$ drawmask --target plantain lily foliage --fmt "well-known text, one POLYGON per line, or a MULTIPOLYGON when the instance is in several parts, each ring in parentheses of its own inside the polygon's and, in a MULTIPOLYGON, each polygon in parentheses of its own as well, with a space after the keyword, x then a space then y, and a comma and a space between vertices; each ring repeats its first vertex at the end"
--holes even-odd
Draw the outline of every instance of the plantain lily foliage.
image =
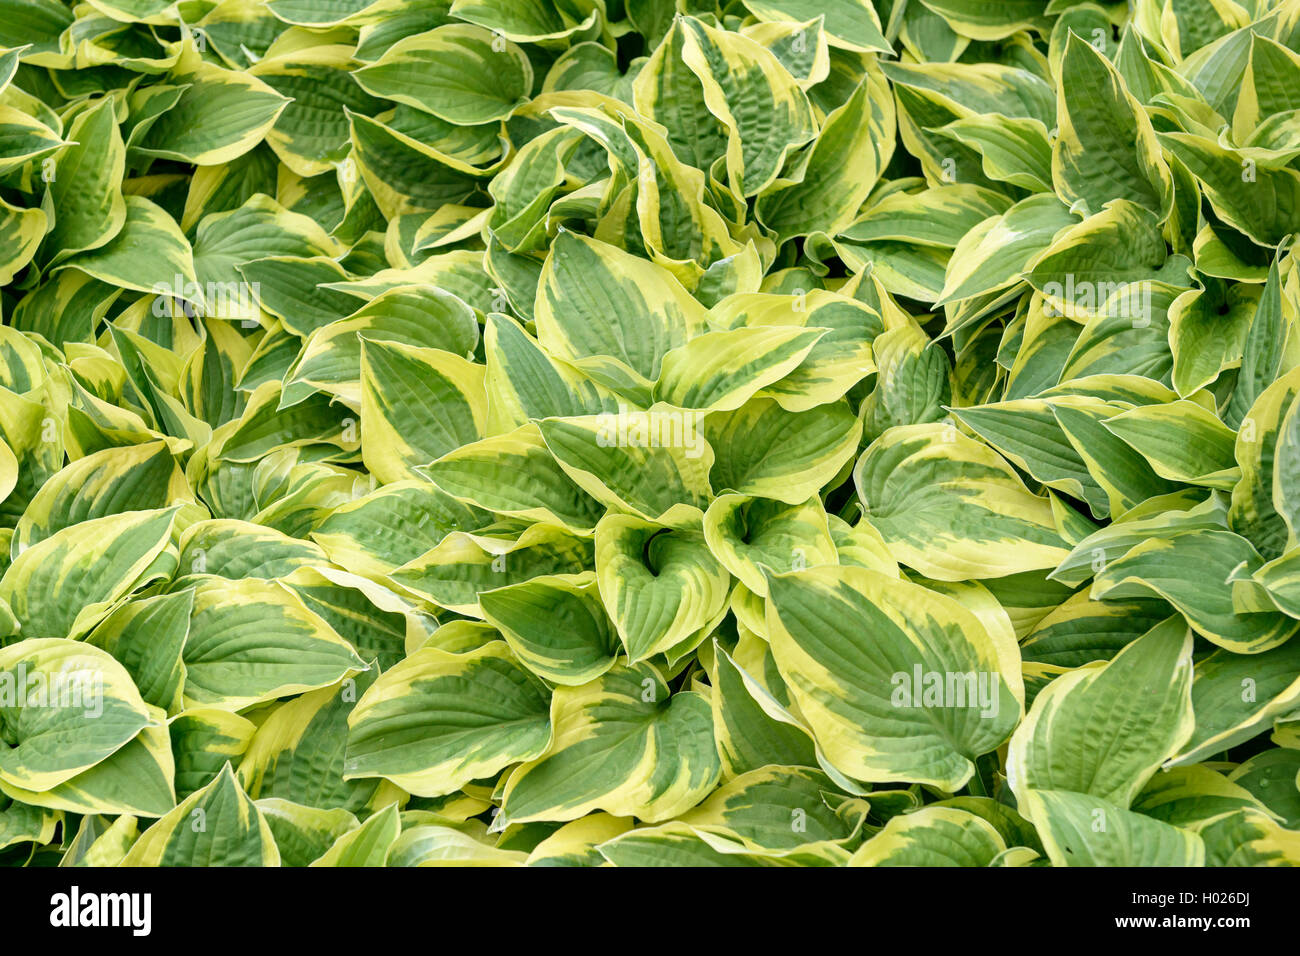
POLYGON ((1300 154, 1300 0, 1016 0, 0 0, 0 862, 10 865, 845 865, 1080 866, 1300 864, 1300 154))

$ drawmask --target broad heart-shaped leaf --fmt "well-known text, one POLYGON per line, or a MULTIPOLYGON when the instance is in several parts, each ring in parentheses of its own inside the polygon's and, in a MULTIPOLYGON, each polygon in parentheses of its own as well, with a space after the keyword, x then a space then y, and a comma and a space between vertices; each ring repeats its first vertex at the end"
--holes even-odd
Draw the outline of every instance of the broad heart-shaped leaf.
POLYGON ((320 46, 265 57, 254 64, 248 72, 291 101, 266 135, 266 141, 286 167, 301 176, 309 177, 328 172, 346 156, 349 136, 348 120, 341 106, 369 115, 382 109, 383 104, 363 91, 354 78, 354 45, 327 42, 320 46))
POLYGON ((119 751, 155 720, 125 668, 104 651, 83 643, 60 639, 31 638, 0 650, 0 737, 5 745, 0 755, 0 782, 31 791, 44 791, 65 783, 119 751))
POLYGON ((601 600, 594 574, 571 576, 541 576, 516 584, 481 593, 478 599, 486 620, 499 629, 516 657, 535 674, 555 684, 578 686, 598 677, 613 666, 620 652, 618 633, 601 600))
POLYGON ((1247 539, 1227 530, 1193 529, 1154 536, 1130 549, 1123 557, 1106 565, 1093 582, 1092 597, 1114 599, 1161 597, 1177 608, 1196 632, 1218 646, 1237 653, 1257 654, 1282 644, 1300 629, 1300 622, 1272 609, 1240 614, 1233 601, 1233 586, 1229 581, 1243 564, 1247 576, 1264 564, 1258 553, 1247 539))
POLYGON ((719 562, 757 595, 767 596, 765 569, 780 572, 838 562, 838 553, 821 500, 815 496, 800 504, 792 505, 768 499, 727 494, 717 497, 705 515, 703 525, 704 535, 710 549, 719 562))
POLYGON ((460 204, 475 194, 480 180, 443 154, 390 126, 356 112, 348 111, 353 149, 350 159, 355 161, 365 187, 381 214, 391 218, 410 212, 433 212, 448 203, 460 204))
POLYGON ((1044 5, 1038 0, 1006 0, 1002 2, 986 2, 967 0, 927 0, 926 8, 934 12, 958 35, 979 40, 999 40, 1025 29, 1043 29, 1044 17, 1044 5))
POLYGON ((254 462, 277 448, 299 448, 317 443, 327 443, 354 453, 358 447, 357 422, 354 412, 345 406, 333 406, 325 395, 313 394, 289 407, 281 404, 285 400, 279 382, 270 381, 262 384, 249 395, 247 404, 239 419, 221 434, 220 457, 231 462, 254 462))
POLYGON ((1222 774, 1204 765, 1186 767, 1168 767, 1154 777, 1138 795, 1130 809, 1174 825, 1198 831, 1206 820, 1245 808, 1262 809, 1262 805, 1246 789, 1235 784, 1222 774))
POLYGON ((868 520, 881 533, 895 559, 936 580, 951 581, 993 577, 1056 566, 1069 552, 1057 532, 1048 500, 1031 494, 1011 467, 987 447, 957 432, 951 425, 927 424, 891 428, 871 445, 855 467, 854 480, 868 520))
POLYGON ((421 823, 405 827, 390 851, 388 865, 396 867, 439 866, 475 866, 512 867, 525 865, 528 855, 521 851, 501 849, 491 844, 480 827, 471 832, 438 823, 421 823))
POLYGON ((122 193, 121 184, 125 169, 125 151, 111 103, 105 99, 99 105, 80 114, 69 127, 69 138, 75 142, 59 157, 57 174, 49 186, 52 203, 58 214, 43 243, 53 263, 72 254, 101 246, 111 240, 122 227, 126 218, 126 204, 122 193))
POLYGON ((1073 33, 1067 41, 1058 81, 1058 135, 1053 148, 1052 171, 1056 191, 1067 204, 1082 202, 1088 214, 1100 212, 1108 201, 1125 198, 1164 218, 1172 201, 1172 182, 1149 118, 1139 102, 1129 93, 1120 74, 1098 50, 1073 33))
POLYGON ((333 562, 355 573, 370 576, 385 574, 431 550, 451 531, 475 531, 491 523, 490 515, 441 493, 426 481, 408 480, 387 484, 370 493, 342 504, 317 523, 311 535, 333 562))
POLYGON ((122 862, 125 866, 279 866, 281 859, 272 832, 261 812, 240 786, 227 762, 215 779, 203 789, 192 794, 143 833, 122 862))
POLYGON ((288 589, 278 583, 253 578, 236 581, 204 575, 196 580, 193 613, 183 655, 186 671, 184 694, 186 703, 236 711, 258 702, 307 691, 334 683, 350 671, 365 671, 366 665, 355 652, 322 618, 307 609, 288 589))
POLYGON ((370 8, 376 5, 375 0, 269 0, 267 5, 271 13, 278 19, 287 23, 318 28, 340 25, 368 12, 370 8))
POLYGON ((416 468, 483 436, 486 417, 486 398, 483 368, 463 357, 445 351, 363 339, 361 355, 361 380, 362 454, 367 467, 382 483, 421 477, 416 468))
MULTIPOLYGON (((457 296, 439 289, 412 286, 395 288, 381 294, 348 316, 328 319, 311 333, 292 369, 286 388, 297 383, 332 393, 353 405, 361 404, 360 365, 362 340, 394 342, 411 346, 435 348, 461 356, 473 354, 480 333, 473 310, 457 296)), ((250 274, 246 266, 243 274, 250 274)))
MULTIPOLYGON (((252 295, 263 310, 281 319, 289 331, 299 336, 305 336, 350 314, 357 308, 358 301, 353 295, 328 287, 332 283, 346 281, 348 275, 339 264, 325 255, 272 255, 265 245, 251 256, 229 257, 225 265, 235 268, 249 285, 252 295)), ((209 255, 215 258, 224 252, 225 228, 209 234, 217 241, 210 243, 209 255)), ((215 220, 237 228, 248 223, 244 217, 237 217, 233 223, 229 216, 215 220)), ((278 242, 290 238, 277 234, 274 239, 278 242)))
POLYGON ((838 813, 824 795, 835 793, 835 784, 824 773, 809 768, 789 766, 769 766, 742 774, 725 783, 700 805, 678 818, 704 835, 715 848, 742 849, 761 854, 782 855, 801 850, 810 854, 824 853, 833 858, 835 851, 854 836, 867 810, 865 802, 838 813))
POLYGON ((539 575, 580 573, 591 569, 593 548, 590 538, 582 537, 553 524, 537 523, 513 537, 459 532, 450 533, 434 548, 391 572, 391 580, 404 589, 455 612, 476 617, 482 617, 477 596, 482 592, 528 580, 539 575))
POLYGON ((770 51, 743 35, 713 28, 691 16, 683 20, 683 60, 699 79, 707 107, 729 128, 726 165, 732 191, 739 196, 752 197, 764 191, 778 174, 789 151, 814 139, 818 129, 810 102, 793 77, 770 51))
POLYGON ((1000 216, 991 217, 962 236, 950 258, 938 304, 954 302, 1004 290, 1016 283, 1022 275, 1049 246, 1057 233, 1079 222, 1055 195, 1035 195, 1020 201, 1000 216))
POLYGON ((550 713, 555 735, 546 754, 519 767, 508 779, 496 828, 532 820, 569 821, 596 809, 653 823, 673 818, 698 803, 716 785, 720 772, 708 700, 694 691, 671 692, 658 670, 645 662, 631 666, 619 666, 581 688, 557 687, 550 713))
POLYGON ((193 603, 193 592, 182 591, 178 593, 129 600, 119 605, 86 638, 87 643, 104 649, 126 668, 144 700, 170 713, 179 710, 185 673, 182 654, 188 632, 193 603))
POLYGON ((224 69, 200 59, 196 51, 189 51, 170 77, 172 84, 187 87, 174 106, 155 121, 135 148, 148 156, 204 165, 216 165, 231 161, 252 149, 272 127, 289 101, 259 79, 245 72, 224 69))
POLYGON ((298 804, 326 809, 340 807, 357 813, 374 797, 378 780, 344 781, 348 718, 358 700, 374 682, 377 676, 373 670, 303 695, 275 709, 257 729, 236 771, 241 784, 254 799, 281 798, 298 804))
POLYGON ((1235 367, 1239 363, 1252 318, 1257 310, 1259 296, 1255 287, 1239 283, 1222 293, 1216 285, 1204 292, 1199 290, 1183 292, 1171 305, 1168 311, 1170 322, 1169 342, 1173 361, 1172 384, 1181 396, 1189 396, 1217 381, 1225 370, 1235 367))
POLYGON ((1020 810, 1036 827, 1052 864, 1058 866, 1111 867, 1141 867, 1200 866, 1205 863, 1205 847, 1200 837, 1191 832, 1117 806, 1095 796, 1064 791, 1029 789, 1020 797, 1020 810))
MULTIPOLYGON (((1285 755, 1300 739, 1300 342, 1292 235, 1300 233, 1300 19, 1287 3, 1187 0, 1120 5, 1040 0, 555 0, 0 0, 0 338, 0 657, 53 643, 112 658, 135 708, 110 739, 69 721, 59 782, 0 779, 0 863, 118 865, 153 821, 232 771, 247 800, 216 842, 261 836, 253 801, 287 865, 847 865, 947 862, 1016 867, 1078 862, 1300 863, 1298 764, 1285 755), (449 792, 411 793, 382 770, 345 779, 349 715, 373 683, 434 656, 451 670, 494 655, 510 669, 489 707, 457 677, 438 698, 447 732, 509 730, 492 706, 527 708, 531 748, 486 752, 447 741, 435 768, 449 792), (1167 628, 1164 694, 1129 677, 1167 628)), ((403 729, 412 748, 432 742, 419 713, 403 729)), ((162 839, 196 836, 209 823, 200 812, 162 839)), ((8 718, 0 714, 0 751, 17 754, 8 718)))
POLYGON ((577 531, 591 531, 604 512, 600 504, 572 481, 551 455, 536 424, 526 424, 509 434, 493 436, 463 445, 420 469, 444 492, 467 504, 502 515, 559 524, 577 531))
POLYGON ((942 348, 913 323, 882 332, 872 343, 873 356, 878 367, 876 386, 861 407, 865 439, 872 440, 891 427, 937 421, 943 417, 943 409, 951 400, 951 363, 942 348))
POLYGON ((163 290, 174 292, 177 288, 197 290, 195 305, 203 306, 202 290, 198 288, 192 250, 189 242, 170 215, 162 208, 143 196, 131 195, 125 198, 125 219, 120 230, 105 244, 65 259, 57 268, 73 267, 99 280, 112 285, 147 293, 163 290))
POLYGON ((526 101, 533 84, 533 70, 527 55, 515 44, 497 38, 485 28, 463 24, 450 24, 425 33, 406 37, 388 49, 378 61, 355 72, 356 81, 370 94, 410 105, 458 125, 478 125, 505 118, 526 101))
POLYGON ((551 4, 529 0, 452 0, 452 16, 482 26, 516 42, 539 42, 561 39, 591 27, 598 15, 594 10, 587 14, 584 7, 567 4, 551 4))
POLYGON ((471 780, 489 777, 511 764, 536 758, 546 751, 553 735, 547 687, 517 662, 504 642, 493 642, 466 654, 454 654, 432 647, 420 649, 381 676, 362 697, 348 718, 347 753, 344 768, 345 779, 381 776, 416 795, 437 796, 453 792, 471 780))
POLYGON ((1044 294, 1047 317, 1063 315, 1083 323, 1095 315, 1125 317, 1140 328, 1154 320, 1153 282, 1165 280, 1184 288, 1190 284, 1186 278, 1188 262, 1183 256, 1169 256, 1157 214, 1123 197, 1109 200, 1104 208, 1056 236, 1048 249, 1036 261, 1027 278, 1034 287, 1044 294))
POLYGON ((797 369, 762 390, 761 396, 774 398, 783 408, 793 412, 806 411, 840 398, 873 371, 873 341, 882 333, 883 325, 879 310, 846 295, 814 288, 806 292, 796 291, 792 294, 744 293, 728 296, 714 306, 712 314, 716 321, 731 328, 774 326, 791 326, 809 329, 818 328, 826 330, 797 369))
POLYGON ((1174 616, 1124 648, 1110 662, 1089 664, 1061 675, 1038 694, 1029 713, 1013 735, 1007 760, 1008 783, 1019 796, 1032 789, 1066 790, 1095 796, 1126 809, 1152 774, 1184 745, 1192 732, 1192 637, 1181 617, 1174 616))
MULTIPOLYGON (((289 211, 273 200, 259 193, 234 210, 205 216, 196 230, 193 245, 195 271, 205 296, 213 300, 206 303, 205 314, 221 318, 247 321, 258 317, 254 302, 260 295, 260 286, 248 286, 240 269, 251 262, 276 256, 306 259, 328 255, 335 251, 334 244, 318 223, 307 216, 289 211)), ((298 328, 302 320, 296 314, 288 322, 291 329, 298 328)))
POLYGON ((205 574, 236 580, 246 578, 275 579, 289 575, 297 568, 323 561, 325 554, 317 546, 258 524, 231 519, 214 519, 193 523, 182 535, 178 572, 181 576, 172 585, 173 590, 187 584, 186 575, 205 574))
POLYGON ((824 488, 844 469, 858 448, 860 424, 844 402, 820 405, 805 411, 791 412, 770 398, 756 398, 734 411, 711 414, 703 421, 701 431, 715 457, 708 476, 714 492, 732 492, 775 499, 796 505, 824 488))
POLYGON ((844 774, 863 781, 908 780, 955 792, 975 773, 975 758, 998 747, 1009 735, 1023 712, 1018 650, 1008 636, 992 632, 971 611, 953 599, 916 585, 857 567, 820 567, 768 577, 767 626, 775 660, 800 710, 829 761, 844 774))
POLYGON ((800 366, 825 334, 826 330, 785 327, 751 327, 706 333, 667 353, 663 359, 660 377, 653 390, 655 400, 686 409, 733 410, 740 407, 761 389, 777 382, 800 366))
POLYGON ((712 554, 701 531, 670 529, 631 516, 612 514, 602 518, 595 531, 596 576, 603 603, 615 624, 630 662, 635 663, 670 650, 695 635, 700 641, 725 611, 731 576, 712 554))
MULTIPOLYGON (((0 849, 7 849, 15 844, 27 842, 50 843, 62 818, 58 813, 32 806, 27 806, 4 801, 8 804, 0 814, 0 849)), ((69 858, 76 849, 84 852, 83 842, 74 837, 74 845, 66 852, 65 859, 69 858)))
POLYGON ((620 406, 620 412, 570 418, 549 418, 538 422, 542 437, 552 455, 571 480, 599 502, 618 511, 630 512, 649 520, 678 527, 694 526, 710 500, 709 470, 713 463, 713 452, 699 429, 699 413, 657 405, 645 412, 620 406))
POLYGON ((567 361, 597 382, 640 404, 649 398, 651 385, 658 377, 664 356, 707 327, 707 312, 667 270, 609 244, 565 231, 556 237, 542 271, 536 302, 537 341, 550 356, 567 361))
POLYGON ((124 504, 135 510, 164 508, 180 500, 193 500, 193 494, 167 445, 160 441, 121 447, 106 448, 77 459, 46 480, 26 508, 15 528, 12 551, 18 554, 55 533, 84 521, 105 517, 121 512, 124 504))
POLYGON ((174 760, 162 710, 151 709, 152 723, 110 756, 58 785, 41 791, 26 790, 0 779, 0 790, 17 801, 30 805, 79 814, 121 814, 145 817, 160 817, 177 804, 173 786, 174 760))
POLYGON ((168 545, 177 510, 173 509, 150 511, 133 511, 80 522, 55 533, 19 554, 0 579, 0 598, 6 602, 20 626, 23 638, 79 637, 101 620, 113 604, 132 590, 168 545))
POLYGON ((996 856, 1007 848, 1004 839, 990 823, 973 813, 953 807, 929 806, 915 812, 892 817, 883 829, 860 847, 849 861, 849 866, 949 866, 988 867, 996 856))

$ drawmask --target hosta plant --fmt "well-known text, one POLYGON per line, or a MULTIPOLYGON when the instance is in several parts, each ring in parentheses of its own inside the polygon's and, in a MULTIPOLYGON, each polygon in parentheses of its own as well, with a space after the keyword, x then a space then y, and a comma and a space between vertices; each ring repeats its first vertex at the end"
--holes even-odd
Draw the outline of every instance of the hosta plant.
POLYGON ((1050 0, 0 0, 0 861, 12 865, 801 865, 1125 866, 1300 864, 1300 226, 1300 0, 1050 0))

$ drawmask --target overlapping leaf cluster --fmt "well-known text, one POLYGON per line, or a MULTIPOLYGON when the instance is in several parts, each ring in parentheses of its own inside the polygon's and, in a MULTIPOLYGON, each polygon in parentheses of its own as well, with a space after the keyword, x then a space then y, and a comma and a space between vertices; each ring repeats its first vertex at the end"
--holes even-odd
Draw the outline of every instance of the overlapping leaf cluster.
POLYGON ((1142 865, 1300 863, 1300 268, 1300 1, 848 0, 0 0, 0 527, 0 860, 10 864, 1142 865))

